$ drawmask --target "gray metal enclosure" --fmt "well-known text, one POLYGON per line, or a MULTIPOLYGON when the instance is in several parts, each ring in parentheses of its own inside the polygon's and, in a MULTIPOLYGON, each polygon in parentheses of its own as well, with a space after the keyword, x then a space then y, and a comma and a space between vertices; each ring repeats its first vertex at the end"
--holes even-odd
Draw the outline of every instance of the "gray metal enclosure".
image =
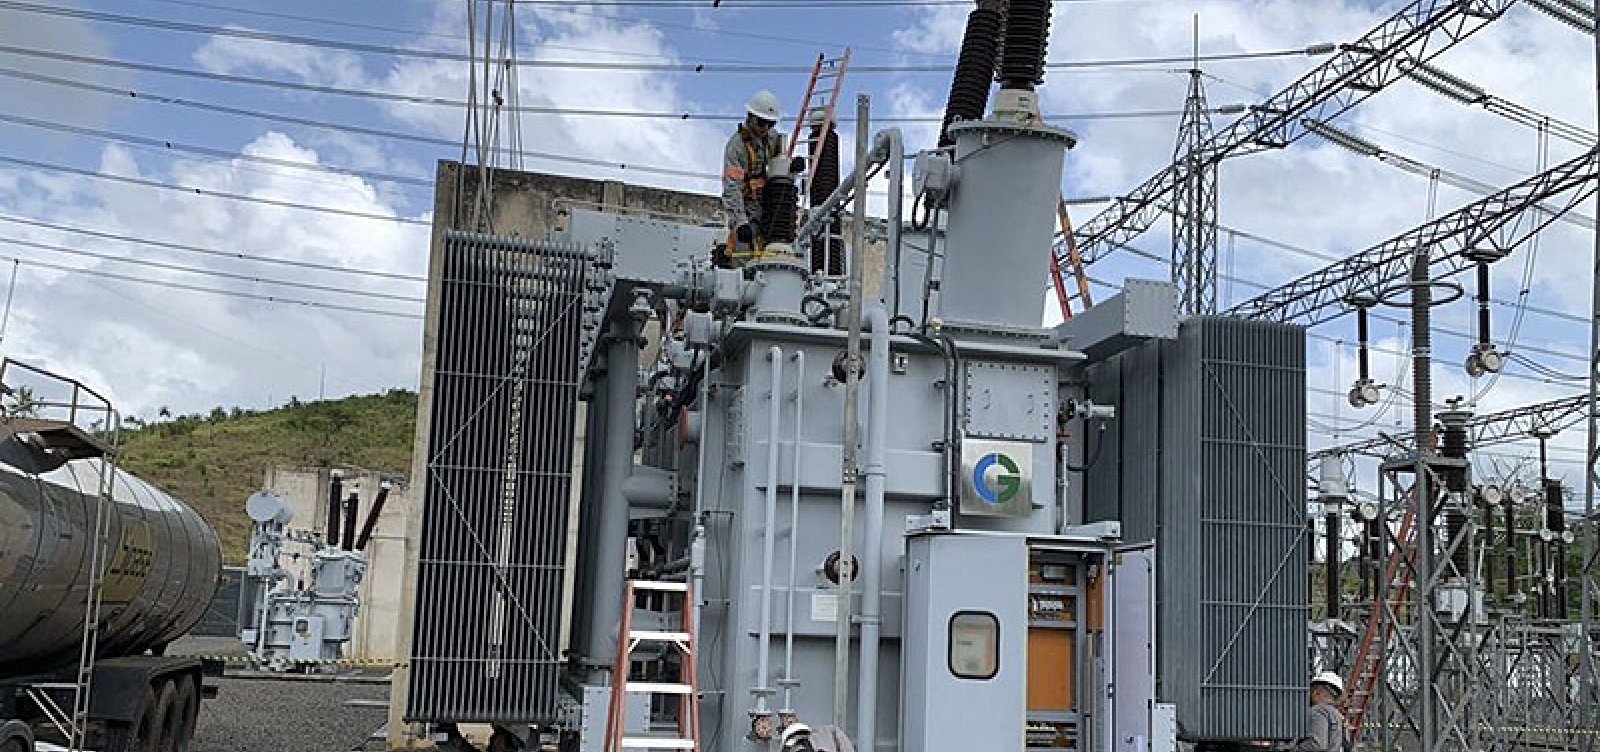
POLYGON ((1152 342, 1090 369, 1092 398, 1117 405, 1119 418, 1099 437, 1101 458, 1088 475, 1087 513, 1090 520, 1121 519, 1126 541, 1155 540, 1158 553, 1157 583, 1158 700, 1177 704, 1180 732, 1184 738, 1214 740, 1289 739, 1299 736, 1304 720, 1308 545, 1304 496, 1305 363, 1303 330, 1293 326, 1218 317, 1197 317, 1182 324, 1177 341, 1152 342))
POLYGON ((407 719, 423 721, 536 721, 553 717, 557 708, 561 606, 578 386, 582 303, 589 266, 583 253, 559 243, 535 243, 447 231, 437 298, 434 382, 427 459, 407 719))

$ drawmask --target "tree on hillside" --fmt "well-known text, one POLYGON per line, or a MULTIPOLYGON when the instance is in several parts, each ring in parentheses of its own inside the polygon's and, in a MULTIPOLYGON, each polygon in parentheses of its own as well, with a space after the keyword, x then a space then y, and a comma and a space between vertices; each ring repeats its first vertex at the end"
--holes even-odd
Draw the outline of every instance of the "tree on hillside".
POLYGON ((158 419, 170 419, 172 415, 170 408, 167 406, 162 406, 158 412, 158 419))
POLYGON ((12 404, 4 408, 5 414, 9 417, 37 417, 38 405, 33 389, 28 386, 19 386, 12 394, 12 404))

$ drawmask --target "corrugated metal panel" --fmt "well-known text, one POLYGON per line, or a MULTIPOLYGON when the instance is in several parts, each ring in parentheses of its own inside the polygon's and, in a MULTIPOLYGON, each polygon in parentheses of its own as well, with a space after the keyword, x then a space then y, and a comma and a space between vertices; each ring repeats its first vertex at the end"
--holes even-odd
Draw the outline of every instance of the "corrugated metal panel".
POLYGON ((578 247, 448 231, 445 237, 435 331, 438 335, 430 415, 413 649, 406 718, 415 720, 524 722, 550 719, 556 710, 562 592, 574 427, 579 391, 579 343, 588 259, 578 247))
MULTIPOLYGON (((1304 333, 1298 327, 1226 318, 1195 318, 1184 323, 1178 340, 1148 344, 1096 367, 1090 378, 1094 400, 1117 404, 1119 438, 1116 465, 1091 472, 1090 494, 1118 490, 1125 539, 1157 541, 1159 698, 1176 704, 1183 736, 1198 740, 1283 739, 1299 735, 1304 719, 1306 669, 1305 634, 1308 607, 1304 488, 1304 333), (1116 484, 1103 477, 1115 472, 1116 484)), ((1090 499, 1091 519, 1106 518, 1107 500, 1090 499)))
POLYGON ((239 612, 243 567, 223 567, 217 588, 205 613, 198 624, 189 631, 193 635, 239 638, 239 612))

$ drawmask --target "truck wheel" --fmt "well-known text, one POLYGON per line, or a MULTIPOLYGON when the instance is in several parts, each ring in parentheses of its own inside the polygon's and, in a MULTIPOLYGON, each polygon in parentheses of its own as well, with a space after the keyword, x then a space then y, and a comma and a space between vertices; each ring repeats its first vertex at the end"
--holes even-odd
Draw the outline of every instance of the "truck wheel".
POLYGON ((10 739, 0 744, 0 752, 32 752, 24 746, 24 742, 19 739, 10 739))
POLYGON ((174 710, 177 717, 178 731, 171 743, 171 752, 189 752, 196 728, 199 709, 199 693, 194 676, 182 676, 174 680, 176 702, 174 710))
POLYGON ((131 726, 116 726, 108 728, 105 746, 106 752, 156 752, 155 742, 159 734, 158 698, 152 688, 146 687, 138 720, 131 726))
POLYGON ((158 693, 157 710, 155 717, 158 721, 151 736, 152 743, 149 747, 150 752, 173 752, 177 749, 176 742, 182 726, 182 712, 178 706, 176 681, 161 681, 158 693))

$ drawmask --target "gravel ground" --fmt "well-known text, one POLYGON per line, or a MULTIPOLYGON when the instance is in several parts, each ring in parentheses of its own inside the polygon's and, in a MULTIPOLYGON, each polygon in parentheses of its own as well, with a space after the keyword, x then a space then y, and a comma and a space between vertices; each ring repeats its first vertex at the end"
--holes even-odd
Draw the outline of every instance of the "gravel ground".
MULTIPOLYGON (((218 697, 203 702, 192 752, 340 752, 359 748, 368 735, 383 725, 387 713, 384 707, 346 707, 346 700, 377 700, 387 702, 389 685, 308 680, 266 679, 225 677, 216 680, 218 697)), ((375 742, 370 749, 380 749, 375 742)))
MULTIPOLYGON (((386 721, 386 706, 346 706, 349 700, 388 702, 390 686, 367 675, 364 681, 335 680, 329 677, 280 677, 230 669, 227 676, 208 680, 219 688, 217 697, 203 702, 192 752, 343 752, 357 748, 386 721)), ((190 636, 172 644, 168 654, 222 656, 244 652, 238 640, 190 636)), ((368 749, 381 749, 376 741, 368 749)))

